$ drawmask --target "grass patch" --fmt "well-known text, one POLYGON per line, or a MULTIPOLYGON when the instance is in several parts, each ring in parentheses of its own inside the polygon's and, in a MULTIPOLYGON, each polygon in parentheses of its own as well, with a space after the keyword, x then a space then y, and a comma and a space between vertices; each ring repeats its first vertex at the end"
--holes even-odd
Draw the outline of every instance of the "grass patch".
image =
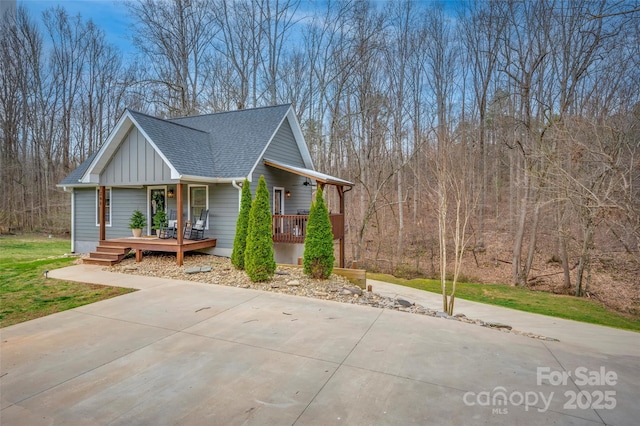
MULTIPOLYGON (((456 298, 550 316, 635 331, 640 331, 640 318, 629 317, 613 311, 591 300, 530 290, 523 288, 497 284, 458 283, 456 287, 456 298)), ((440 282, 435 280, 421 279, 414 279, 408 280, 385 274, 367 273, 368 278, 441 294, 440 282)))
POLYGON ((109 298, 134 291, 130 289, 56 280, 45 277, 45 271, 72 265, 75 259, 62 256, 69 251, 69 239, 43 237, 36 235, 25 235, 21 236, 0 236, 0 250, 2 254, 0 261, 0 327, 4 327, 109 298))

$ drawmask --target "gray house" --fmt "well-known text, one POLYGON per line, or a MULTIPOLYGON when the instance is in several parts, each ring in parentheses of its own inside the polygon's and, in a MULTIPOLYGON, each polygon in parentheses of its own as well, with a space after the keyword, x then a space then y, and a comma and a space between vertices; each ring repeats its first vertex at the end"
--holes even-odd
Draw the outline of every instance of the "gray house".
POLYGON ((307 216, 315 187, 334 186, 339 194, 339 211, 331 215, 340 266, 344 266, 344 193, 354 185, 350 182, 315 171, 297 119, 291 105, 276 106, 171 119, 161 119, 127 109, 102 147, 62 181, 58 186, 71 193, 71 229, 72 251, 78 253, 91 253, 90 263, 112 264, 122 259, 122 253, 136 248, 140 261, 143 250, 175 252, 180 265, 185 251, 207 249, 212 255, 231 256, 243 180, 249 179, 254 195, 259 176, 264 175, 269 189, 273 215, 273 236, 276 261, 280 263, 293 263, 302 255, 307 216), (175 238, 164 240, 154 237, 153 217, 158 207, 175 214, 177 231, 175 238), (143 238, 132 238, 128 226, 131 215, 136 208, 146 215, 148 224, 143 238), (203 238, 191 242, 182 230, 201 216, 208 211, 203 238))

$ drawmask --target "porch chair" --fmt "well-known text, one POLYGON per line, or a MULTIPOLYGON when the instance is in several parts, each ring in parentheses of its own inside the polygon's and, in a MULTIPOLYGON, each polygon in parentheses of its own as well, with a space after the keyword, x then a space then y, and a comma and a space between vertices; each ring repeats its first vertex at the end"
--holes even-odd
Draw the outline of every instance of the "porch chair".
POLYGON ((167 220, 167 226, 158 229, 158 237, 162 239, 176 238, 177 214, 175 210, 170 210, 167 220))
POLYGON ((185 229, 184 238, 192 240, 200 240, 205 239, 204 234, 205 229, 207 222, 209 212, 208 208, 207 210, 202 209, 200 216, 193 224, 186 224, 185 229))

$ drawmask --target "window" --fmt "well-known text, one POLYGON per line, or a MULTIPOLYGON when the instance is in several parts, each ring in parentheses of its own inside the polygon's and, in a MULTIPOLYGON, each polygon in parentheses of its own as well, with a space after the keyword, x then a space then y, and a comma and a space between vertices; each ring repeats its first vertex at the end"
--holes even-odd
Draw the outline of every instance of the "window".
MULTIPOLYGON (((194 185, 189 185, 189 219, 194 223, 200 216, 201 210, 208 210, 208 186, 194 185)), ((208 228, 208 220, 207 222, 206 230, 208 228)))
MULTIPOLYGON (((106 219, 105 226, 111 226, 111 188, 105 188, 105 215, 106 219)), ((96 190, 96 226, 100 226, 99 207, 99 202, 100 196, 99 187, 96 190)))

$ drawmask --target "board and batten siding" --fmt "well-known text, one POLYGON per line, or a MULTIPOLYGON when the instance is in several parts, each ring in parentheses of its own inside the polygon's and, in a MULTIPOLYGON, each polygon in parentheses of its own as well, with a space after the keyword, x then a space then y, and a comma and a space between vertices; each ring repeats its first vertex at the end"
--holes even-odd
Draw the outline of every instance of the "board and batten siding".
MULTIPOLYGON (((80 254, 95 250, 99 239, 99 227, 96 223, 97 213, 97 191, 95 187, 90 188, 74 189, 75 195, 74 229, 75 251, 80 254)), ((111 226, 106 226, 106 239, 132 236, 128 226, 131 215, 134 209, 138 209, 144 212, 146 211, 146 190, 134 188, 111 188, 111 226)))
POLYGON ((100 176, 100 180, 105 186, 120 185, 156 185, 171 182, 171 170, 153 147, 144 137, 135 126, 133 126, 100 176))
MULTIPOLYGON (((287 191, 291 191, 291 197, 285 199, 285 214, 297 214, 298 210, 309 210, 311 203, 313 187, 303 185, 305 181, 304 177, 275 168, 266 166, 261 158, 252 176, 251 190, 254 196, 256 190, 258 181, 260 176, 264 175, 270 195, 270 202, 273 210, 273 187, 282 187, 287 191)), ((275 160, 291 165, 301 167, 305 167, 304 162, 288 120, 284 120, 264 154, 264 158, 275 160)))

